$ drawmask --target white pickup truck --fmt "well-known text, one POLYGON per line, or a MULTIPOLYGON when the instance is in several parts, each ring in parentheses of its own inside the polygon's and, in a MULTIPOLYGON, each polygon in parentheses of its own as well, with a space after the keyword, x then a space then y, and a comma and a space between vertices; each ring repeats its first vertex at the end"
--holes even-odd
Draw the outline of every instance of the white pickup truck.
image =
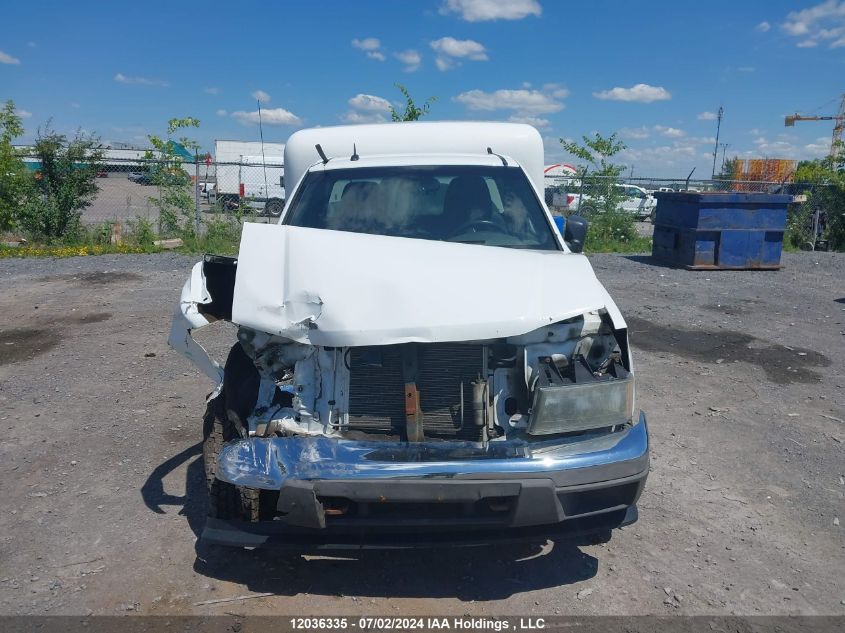
MULTIPOLYGON (((656 208, 657 202, 653 195, 643 188, 635 185, 614 183, 613 186, 623 198, 617 209, 632 214, 638 220, 650 219, 656 208)), ((599 207, 602 195, 598 192, 592 193, 586 186, 582 194, 576 184, 564 193, 557 194, 555 201, 560 203, 561 208, 568 213, 577 213, 587 215, 599 207)))
POLYGON ((570 217, 562 236, 543 201, 543 143, 536 129, 522 124, 467 122, 414 122, 307 129, 294 133, 285 147, 285 165, 294 189, 278 224, 245 223, 238 257, 207 256, 193 268, 174 316, 169 342, 216 382, 204 421, 203 451, 211 508, 202 539, 208 543, 248 547, 279 545, 296 549, 470 545, 517 539, 538 542, 561 535, 608 539, 611 529, 633 523, 650 465, 646 416, 636 407, 632 353, 625 320, 580 250, 587 228, 582 219, 570 217), (214 362, 192 337, 192 331, 221 319, 237 324, 237 338, 224 365, 214 362))

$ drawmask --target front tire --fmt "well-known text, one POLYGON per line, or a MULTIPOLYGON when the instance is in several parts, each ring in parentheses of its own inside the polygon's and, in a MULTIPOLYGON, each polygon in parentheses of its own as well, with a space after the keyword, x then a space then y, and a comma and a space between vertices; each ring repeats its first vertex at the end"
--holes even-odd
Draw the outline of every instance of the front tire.
POLYGON ((260 517, 260 491, 256 489, 241 487, 217 479, 217 460, 224 445, 228 442, 239 437, 234 425, 226 414, 224 402, 225 398, 223 392, 209 401, 204 418, 204 426, 203 457, 209 496, 209 517, 227 520, 258 521, 260 517))
POLYGON ((252 361, 238 342, 231 349, 224 368, 224 384, 220 394, 208 402, 203 424, 203 457, 209 494, 209 517, 230 520, 257 521, 261 519, 261 490, 241 487, 216 479, 217 460, 224 445, 245 435, 246 419, 255 406, 259 387, 259 375, 252 361))
POLYGON ((284 204, 282 200, 278 199, 271 199, 266 202, 265 208, 265 212, 271 217, 277 218, 281 216, 284 208, 284 204))

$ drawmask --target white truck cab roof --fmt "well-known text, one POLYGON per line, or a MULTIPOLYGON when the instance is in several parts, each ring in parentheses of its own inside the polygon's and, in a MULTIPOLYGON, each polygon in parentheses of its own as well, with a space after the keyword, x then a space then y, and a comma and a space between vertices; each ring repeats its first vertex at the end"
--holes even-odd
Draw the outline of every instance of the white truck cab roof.
POLYGON ((506 157, 510 164, 516 163, 524 169, 537 191, 543 192, 543 143, 539 132, 531 126, 523 124, 492 122, 450 121, 446 122, 411 122, 339 126, 301 130, 293 134, 285 145, 284 160, 287 182, 297 184, 309 169, 322 160, 315 146, 320 145, 325 156, 330 159, 323 168, 328 169, 350 167, 425 164, 449 164, 502 165, 501 158, 487 153, 489 147, 492 152, 506 157), (352 154, 358 154, 359 160, 351 161, 352 154))

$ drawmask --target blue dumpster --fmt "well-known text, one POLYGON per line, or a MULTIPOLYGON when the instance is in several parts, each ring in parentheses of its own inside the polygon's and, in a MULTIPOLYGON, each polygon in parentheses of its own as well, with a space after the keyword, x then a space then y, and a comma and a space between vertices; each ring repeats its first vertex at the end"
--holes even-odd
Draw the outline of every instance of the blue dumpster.
POLYGON ((730 192, 726 193, 658 192, 654 194, 658 201, 655 213, 652 256, 657 259, 690 269, 716 270, 721 269, 779 269, 788 205, 792 200, 791 195, 730 192))

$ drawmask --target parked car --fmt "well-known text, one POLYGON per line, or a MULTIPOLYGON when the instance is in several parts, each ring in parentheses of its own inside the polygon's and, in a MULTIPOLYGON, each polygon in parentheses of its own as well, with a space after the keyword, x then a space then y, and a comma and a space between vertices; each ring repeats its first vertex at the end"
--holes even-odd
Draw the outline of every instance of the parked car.
POLYGON ((138 172, 129 172, 127 178, 131 181, 143 185, 147 185, 151 184, 151 180, 149 172, 145 171, 138 172))
MULTIPOLYGON (((658 202, 652 194, 643 188, 635 185, 614 183, 613 186, 623 198, 617 209, 632 214, 639 220, 651 218, 658 202)), ((566 203, 565 210, 571 212, 588 213, 592 211, 601 210, 601 201, 603 197, 601 190, 593 191, 586 185, 582 194, 579 188, 561 195, 561 199, 566 195, 566 203)))
POLYGON ((169 342, 217 384, 203 420, 203 455, 211 507, 202 538, 208 543, 252 547, 275 544, 296 548, 327 547, 466 545, 516 539, 540 540, 561 535, 608 538, 611 529, 633 523, 649 466, 647 423, 635 403, 634 368, 625 319, 580 252, 588 225, 581 217, 569 217, 562 236, 543 201, 543 143, 536 129, 522 124, 469 122, 411 123, 316 128, 297 132, 288 139, 284 158, 289 182, 298 183, 282 216, 276 224, 245 223, 238 257, 207 256, 193 267, 174 316, 169 342), (192 337, 193 331, 221 318, 237 325, 237 340, 223 366, 212 360, 192 337))

